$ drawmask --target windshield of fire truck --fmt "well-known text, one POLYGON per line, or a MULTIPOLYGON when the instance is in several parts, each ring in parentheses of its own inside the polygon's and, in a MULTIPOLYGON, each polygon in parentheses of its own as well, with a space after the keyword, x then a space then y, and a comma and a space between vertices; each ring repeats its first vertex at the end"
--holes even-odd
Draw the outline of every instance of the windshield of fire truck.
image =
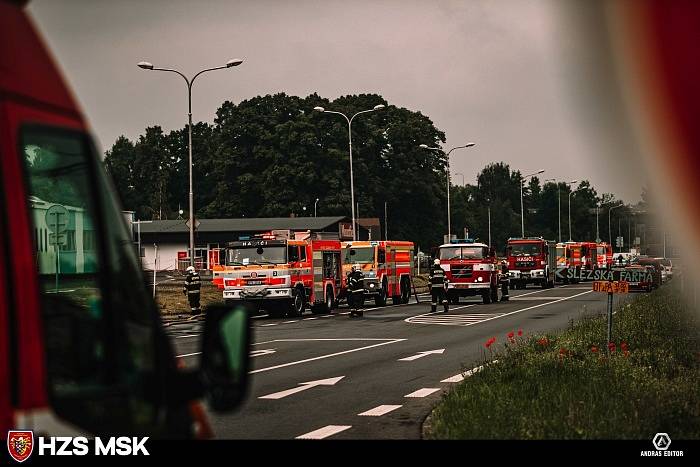
POLYGON ((286 248, 283 246, 272 246, 268 247, 255 246, 241 247, 229 248, 227 251, 227 266, 245 266, 255 264, 283 264, 287 262, 286 257, 286 248))
POLYGON ((482 259, 487 256, 486 248, 482 247, 445 247, 440 249, 439 258, 445 260, 472 259, 482 259))
POLYGON ((511 256, 528 256, 537 255, 541 253, 541 247, 539 243, 517 243, 509 245, 511 252, 511 256))
POLYGON ((348 264, 352 263, 367 264, 374 264, 375 248, 373 247, 356 247, 346 249, 345 256, 345 263, 348 264))

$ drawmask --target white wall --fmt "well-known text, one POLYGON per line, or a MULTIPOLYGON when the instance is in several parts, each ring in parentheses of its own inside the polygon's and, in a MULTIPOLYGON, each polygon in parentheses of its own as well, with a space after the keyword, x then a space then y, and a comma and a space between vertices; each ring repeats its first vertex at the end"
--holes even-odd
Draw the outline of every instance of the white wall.
MULTIPOLYGON (((172 244, 164 243, 158 245, 157 251, 158 257, 157 270, 177 270, 177 251, 187 251, 188 247, 186 243, 178 244, 172 244)), ((142 259, 143 269, 151 270, 154 268, 155 252, 155 248, 153 244, 142 243, 142 247, 145 251, 145 255, 142 259)))

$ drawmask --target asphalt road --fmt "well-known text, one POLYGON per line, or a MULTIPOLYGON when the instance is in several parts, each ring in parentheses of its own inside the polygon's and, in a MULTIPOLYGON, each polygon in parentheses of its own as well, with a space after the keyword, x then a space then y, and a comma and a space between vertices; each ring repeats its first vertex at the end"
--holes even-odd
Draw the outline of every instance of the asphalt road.
MULTIPOLYGON (((483 343, 493 335, 502 344, 508 332, 522 330, 525 335, 565 328, 570 320, 587 313, 605 312, 606 295, 592 292, 590 282, 547 289, 532 288, 511 292, 511 301, 485 305, 477 298, 463 299, 459 305, 452 305, 448 313, 430 313, 429 296, 419 296, 421 302, 380 308, 367 307, 363 318, 350 318, 343 306, 329 315, 314 315, 307 311, 301 319, 275 319, 265 316, 254 317, 254 344, 252 348, 252 382, 247 399, 235 413, 226 415, 210 413, 210 420, 217 436, 226 439, 291 439, 299 437, 343 439, 420 439, 422 422, 443 394, 463 373, 491 357, 483 343)), ((197 364, 201 322, 171 324, 168 329, 177 353, 189 364, 197 364)))

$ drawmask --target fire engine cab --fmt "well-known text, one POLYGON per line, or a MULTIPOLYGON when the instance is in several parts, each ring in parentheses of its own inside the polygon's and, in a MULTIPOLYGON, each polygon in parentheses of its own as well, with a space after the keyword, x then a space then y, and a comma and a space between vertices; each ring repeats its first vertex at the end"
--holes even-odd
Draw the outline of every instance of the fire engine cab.
POLYGON ((454 240, 450 243, 438 247, 437 256, 448 280, 448 288, 447 295, 450 303, 457 304, 460 297, 481 295, 484 304, 498 301, 499 297, 498 276, 498 264, 495 249, 483 243, 478 243, 471 239, 464 239, 460 240, 454 240))
POLYGON ((293 234, 294 238, 278 234, 267 233, 253 236, 250 240, 241 240, 227 243, 225 265, 217 268, 215 280, 221 282, 223 289, 223 297, 227 304, 246 302, 254 303, 258 308, 264 308, 273 316, 301 316, 308 304, 314 313, 330 312, 335 306, 338 297, 342 295, 342 286, 341 245, 339 239, 330 235, 326 239, 322 233, 293 234))
POLYGON ((374 297, 376 306, 384 306, 389 296, 394 304, 407 304, 410 298, 414 243, 406 241, 351 241, 343 243, 343 277, 346 278, 354 264, 358 264, 364 275, 365 296, 374 297))
POLYGON ((515 289, 524 289, 528 283, 539 284, 542 288, 553 287, 556 267, 556 242, 545 240, 541 237, 529 237, 527 238, 509 238, 506 249, 509 274, 509 278, 515 289))
POLYGON ((247 310, 215 308, 206 310, 199 368, 179 368, 172 345, 162 326, 159 312, 146 286, 134 244, 126 225, 116 192, 102 164, 102 157, 91 138, 86 121, 23 7, 26 2, 0 0, 0 209, 0 432, 4 436, 11 430, 32 430, 48 436, 137 434, 169 438, 196 437, 193 403, 205 396, 215 411, 229 410, 242 400, 247 381, 250 331, 247 310))

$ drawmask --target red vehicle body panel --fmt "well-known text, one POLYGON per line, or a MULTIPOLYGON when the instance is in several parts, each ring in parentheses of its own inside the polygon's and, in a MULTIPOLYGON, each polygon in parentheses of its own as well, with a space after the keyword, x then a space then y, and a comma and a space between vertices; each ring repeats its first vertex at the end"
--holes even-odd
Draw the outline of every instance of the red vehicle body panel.
POLYGON ((13 254, 5 256, 9 261, 9 277, 2 281, 3 289, 9 278, 22 278, 12 282, 11 299, 6 289, 2 291, 4 307, 0 312, 0 327, 3 337, 0 371, 0 378, 9 390, 2 392, 4 400, 0 401, 0 430, 10 429, 13 418, 6 408, 27 409, 47 406, 46 380, 39 298, 38 274, 34 261, 26 259, 34 258, 30 218, 27 207, 27 192, 22 164, 18 156, 19 143, 17 136, 21 126, 27 124, 45 124, 50 126, 86 130, 86 126, 74 99, 38 34, 22 8, 17 4, 0 1, 0 113, 0 172, 4 189, 4 210, 12 216, 12 222, 3 227, 8 238, 4 239, 13 254), (13 335, 17 361, 9 363, 8 338, 13 335), (10 394, 17 395, 14 404, 4 398, 10 394), (16 313, 13 319, 9 313, 16 313), (21 312, 21 319, 16 318, 21 312))

